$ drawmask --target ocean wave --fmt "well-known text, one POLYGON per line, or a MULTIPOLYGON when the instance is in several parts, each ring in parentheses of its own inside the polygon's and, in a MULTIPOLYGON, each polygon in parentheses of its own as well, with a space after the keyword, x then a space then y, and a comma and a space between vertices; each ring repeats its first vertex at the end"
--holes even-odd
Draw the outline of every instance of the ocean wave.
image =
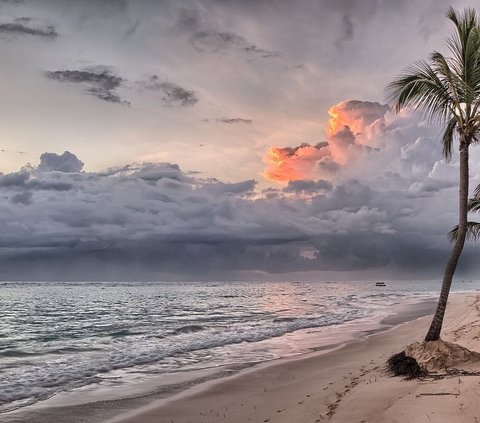
MULTIPOLYGON (((9 403, 21 401, 30 401, 35 398, 41 399, 50 396, 56 392, 67 389, 92 383, 92 378, 96 379, 113 370, 130 368, 136 366, 150 365, 168 357, 175 357, 179 355, 196 351, 215 348, 245 342, 249 343, 256 342, 284 335, 300 329, 319 327, 352 320, 361 316, 353 310, 342 315, 336 314, 328 317, 322 316, 292 319, 291 318, 272 320, 270 324, 261 323, 256 326, 247 323, 234 325, 226 330, 221 330, 200 336, 193 337, 181 343, 175 340, 173 334, 162 343, 154 342, 149 344, 142 349, 136 347, 119 349, 109 354, 84 354, 83 359, 73 361, 68 357, 50 361, 48 372, 44 367, 30 366, 21 371, 17 368, 5 371, 0 382, 0 410, 4 411, 9 408, 9 403)), ((203 326, 189 325, 177 329, 176 334, 183 333, 193 333, 206 330, 203 326)))
POLYGON ((293 322, 298 319, 294 317, 282 317, 273 319, 274 324, 275 323, 286 322, 293 322))
POLYGON ((18 349, 6 349, 8 350, 4 350, 0 351, 0 357, 23 357, 34 356, 38 354, 38 353, 20 350, 18 349))
POLYGON ((177 335, 191 333, 199 332, 206 329, 204 326, 198 325, 188 325, 177 328, 173 332, 172 330, 172 335, 177 335))
POLYGON ((115 331, 108 334, 108 336, 110 336, 114 338, 121 337, 131 336, 136 335, 141 335, 145 332, 131 330, 129 329, 120 329, 122 330, 115 331))

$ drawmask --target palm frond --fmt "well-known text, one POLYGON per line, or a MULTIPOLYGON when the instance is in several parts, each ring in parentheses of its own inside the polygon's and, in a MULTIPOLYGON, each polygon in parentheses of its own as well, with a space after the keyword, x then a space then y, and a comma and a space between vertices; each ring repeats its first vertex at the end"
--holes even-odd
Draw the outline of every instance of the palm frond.
MULTIPOLYGON (((471 221, 470 221, 468 222, 467 223, 467 231, 466 235, 467 239, 476 241, 480 236, 480 223, 471 221)), ((458 235, 458 225, 449 230, 448 237, 451 242, 453 242, 457 239, 458 235)))
MULTIPOLYGON (((472 31, 474 31, 478 26, 478 16, 476 10, 470 7, 464 9, 462 13, 456 11, 453 7, 449 7, 446 13, 446 17, 452 21, 456 27, 456 31, 453 37, 456 44, 456 50, 451 53, 459 53, 468 49, 468 45, 471 40, 472 31)), ((460 53, 459 57, 464 57, 460 53)))
POLYGON ((452 53, 451 66, 454 70, 461 80, 461 85, 460 98, 465 107, 465 112, 467 116, 466 121, 475 116, 479 107, 478 98, 480 94, 480 42, 479 19, 475 9, 471 8, 466 8, 461 14, 451 7, 447 11, 447 17, 454 23, 456 30, 447 40, 447 45, 452 53))
POLYGON ((468 203, 467 208, 469 212, 479 212, 480 210, 480 197, 476 197, 469 199, 468 203))
POLYGON ((410 108, 427 118, 430 122, 445 124, 445 130, 443 137, 443 153, 447 160, 451 158, 453 138, 456 130, 462 132, 469 143, 479 139, 480 129, 480 59, 480 35, 479 18, 474 8, 467 8, 461 13, 452 8, 448 8, 447 16, 455 26, 455 30, 451 37, 447 39, 447 45, 451 53, 451 58, 435 51, 431 54, 428 60, 417 61, 397 76, 386 88, 386 97, 396 111, 406 107, 410 108))
POLYGON ((447 59, 444 55, 434 50, 430 57, 430 60, 432 69, 438 77, 441 82, 450 95, 454 102, 458 116, 460 117, 462 122, 464 119, 462 110, 459 106, 463 99, 465 94, 465 85, 463 79, 462 70, 461 66, 457 66, 456 61, 451 59, 447 59))
POLYGON ((394 103, 393 106, 397 112, 405 107, 410 107, 426 117, 431 121, 438 121, 445 122, 454 110, 455 100, 448 88, 427 61, 418 61, 405 70, 386 87, 387 100, 394 103))
POLYGON ((442 139, 443 149, 443 154, 447 162, 451 160, 454 135, 457 124, 458 123, 456 118, 451 118, 446 124, 442 139))

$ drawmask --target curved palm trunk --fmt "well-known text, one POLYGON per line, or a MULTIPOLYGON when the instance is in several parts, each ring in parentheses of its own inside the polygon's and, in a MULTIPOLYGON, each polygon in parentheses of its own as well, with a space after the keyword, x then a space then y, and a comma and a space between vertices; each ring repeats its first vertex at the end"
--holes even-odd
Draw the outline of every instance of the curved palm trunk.
POLYGON ((445 269, 441 291, 436 310, 430 327, 424 341, 434 341, 439 340, 446 307, 451 285, 458 261, 463 249, 466 237, 467 229, 467 212, 468 196, 469 174, 469 141, 464 136, 460 136, 460 176, 459 199, 459 218, 458 235, 451 253, 449 260, 445 269))

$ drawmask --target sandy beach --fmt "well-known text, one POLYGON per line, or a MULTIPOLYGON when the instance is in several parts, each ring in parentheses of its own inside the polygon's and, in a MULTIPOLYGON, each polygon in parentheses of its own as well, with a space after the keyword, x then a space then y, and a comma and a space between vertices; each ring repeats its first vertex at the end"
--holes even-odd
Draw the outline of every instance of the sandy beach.
MULTIPOLYGON (((228 379, 196 387, 166 402, 161 401, 111 421, 125 423, 188 423, 227 422, 231 423, 256 422, 287 423, 295 422, 316 423, 325 421, 343 422, 474 422, 480 419, 480 376, 452 376, 437 380, 430 379, 409 381, 389 377, 384 370, 384 364, 389 355, 399 351, 408 344, 422 339, 430 321, 430 316, 396 326, 393 330, 371 336, 361 341, 351 343, 335 351, 324 354, 316 354, 250 370, 228 379)), ((480 334, 480 296, 472 294, 452 296, 447 313, 443 339, 479 351, 478 340, 480 334)), ((480 370, 480 363, 469 363, 462 367, 471 370, 480 370)))

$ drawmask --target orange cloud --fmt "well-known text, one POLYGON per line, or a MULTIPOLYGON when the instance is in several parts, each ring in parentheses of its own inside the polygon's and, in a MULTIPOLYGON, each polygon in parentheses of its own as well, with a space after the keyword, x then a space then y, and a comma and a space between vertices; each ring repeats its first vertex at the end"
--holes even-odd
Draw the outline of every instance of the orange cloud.
POLYGON ((264 158, 267 168, 264 173, 265 177, 271 180, 283 182, 323 177, 330 172, 338 171, 340 167, 348 164, 361 150, 370 149, 369 144, 370 139, 369 130, 373 123, 382 118, 390 107, 378 103, 350 100, 341 102, 329 109, 330 118, 326 127, 327 141, 316 145, 312 145, 305 143, 295 147, 271 147, 264 158))
POLYGON ((328 137, 333 136, 344 129, 347 126, 355 136, 364 134, 367 128, 374 122, 384 116, 385 113, 389 110, 388 106, 377 103, 354 100, 347 100, 339 103, 328 110, 328 112, 331 117, 327 125, 326 130, 328 137))
POLYGON ((320 143, 314 146, 304 143, 296 147, 286 147, 282 148, 278 147, 273 147, 269 149, 264 160, 268 166, 263 175, 268 179, 283 182, 287 182, 291 180, 301 180, 307 178, 311 173, 319 160, 330 155, 328 148, 328 143, 320 143))

